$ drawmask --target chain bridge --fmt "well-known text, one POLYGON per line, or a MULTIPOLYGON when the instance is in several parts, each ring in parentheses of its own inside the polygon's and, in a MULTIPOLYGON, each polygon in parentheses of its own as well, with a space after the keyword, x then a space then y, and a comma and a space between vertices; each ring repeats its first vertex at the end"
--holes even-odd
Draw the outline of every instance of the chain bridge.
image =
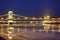
POLYGON ((50 16, 48 15, 44 16, 44 18, 38 17, 40 18, 30 17, 29 17, 18 15, 12 13, 14 12, 10 11, 9 10, 8 14, 2 15, 0 17, 0 27, 3 23, 3 26, 8 26, 9 23, 14 24, 11 26, 40 26, 42 24, 47 23, 51 23, 49 24, 54 23, 60 23, 60 18, 50 18, 50 16))

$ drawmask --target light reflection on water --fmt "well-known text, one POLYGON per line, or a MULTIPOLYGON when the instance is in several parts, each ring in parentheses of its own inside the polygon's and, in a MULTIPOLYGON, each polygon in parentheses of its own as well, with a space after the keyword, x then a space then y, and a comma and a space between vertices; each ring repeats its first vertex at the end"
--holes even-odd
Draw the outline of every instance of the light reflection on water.
POLYGON ((60 24, 44 24, 46 25, 36 26, 27 26, 15 27, 13 28, 18 29, 14 31, 17 31, 17 33, 19 28, 20 31, 24 31, 31 32, 29 31, 34 32, 32 31, 39 32, 43 32, 41 31, 50 32, 60 32, 60 24))
MULTIPOLYGON (((33 27, 31 26, 30 27, 28 26, 27 27, 25 26, 25 27, 14 27, 14 36, 13 36, 14 38, 17 37, 17 40, 20 40, 20 38, 25 38, 25 39, 23 39, 23 40, 60 40, 60 24, 45 24, 45 25, 43 25, 43 26, 41 25, 41 26, 33 27)), ((6 32, 7 30, 6 30, 6 27, 4 27, 4 33, 8 33, 6 32)), ((22 39, 21 40, 22 40, 22 39)))

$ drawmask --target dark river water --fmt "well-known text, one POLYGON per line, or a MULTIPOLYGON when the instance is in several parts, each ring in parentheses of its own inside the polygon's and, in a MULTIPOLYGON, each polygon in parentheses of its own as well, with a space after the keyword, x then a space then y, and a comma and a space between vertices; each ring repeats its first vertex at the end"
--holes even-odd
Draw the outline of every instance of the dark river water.
MULTIPOLYGON (((34 26, 33 28, 32 26, 28 26, 26 27, 26 26, 24 27, 24 26, 22 27, 21 25, 20 27, 13 27, 14 29, 13 30, 7 30, 7 27, 0 28, 0 32, 3 29, 3 32, 2 33, 6 34, 6 35, 8 35, 8 31, 14 32, 12 33, 12 39, 11 40, 60 40, 60 24, 47 24, 42 26, 34 26)), ((1 33, 1 32, 0 33, 1 33)), ((1 34, 2 35, 2 34, 1 34)), ((8 37, 8 36, 7 37, 8 37)))

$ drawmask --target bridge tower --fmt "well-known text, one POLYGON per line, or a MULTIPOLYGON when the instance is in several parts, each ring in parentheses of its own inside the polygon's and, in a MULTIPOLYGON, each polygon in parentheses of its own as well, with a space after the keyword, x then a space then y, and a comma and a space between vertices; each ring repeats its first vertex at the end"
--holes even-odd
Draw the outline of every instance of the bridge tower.
POLYGON ((8 14, 8 19, 12 19, 12 17, 13 11, 9 11, 8 14))
MULTIPOLYGON (((50 16, 49 15, 45 15, 44 18, 44 23, 49 23, 50 21, 50 16)), ((44 30, 47 31, 49 30, 50 26, 44 25, 44 30)))
POLYGON ((13 11, 9 11, 8 14, 8 24, 10 27, 13 22, 13 11))
POLYGON ((13 11, 9 11, 8 14, 8 20, 9 24, 11 22, 13 22, 13 11))

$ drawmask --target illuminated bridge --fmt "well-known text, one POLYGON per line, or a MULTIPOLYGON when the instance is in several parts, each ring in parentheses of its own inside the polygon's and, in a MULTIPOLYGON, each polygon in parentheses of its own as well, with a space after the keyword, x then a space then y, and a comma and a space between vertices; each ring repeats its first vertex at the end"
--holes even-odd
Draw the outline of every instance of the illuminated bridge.
POLYGON ((2 15, 0 17, 0 27, 3 23, 3 26, 8 26, 9 23, 14 24, 12 26, 40 26, 40 24, 47 23, 51 23, 49 24, 54 23, 60 23, 60 18, 52 18, 48 15, 44 16, 44 18, 38 17, 40 18, 30 17, 29 17, 18 15, 12 13, 14 12, 10 11, 9 10, 8 14, 2 15), (17 24, 18 25, 16 25, 16 24, 17 24))
MULTIPOLYGON (((4 32, 8 33, 8 38, 11 39, 12 39, 12 34, 14 34, 14 30, 13 32, 14 28, 13 27, 17 26, 18 27, 23 26, 27 27, 25 26, 32 26, 32 27, 44 25, 44 31, 48 31, 50 27, 50 24, 56 24, 60 24, 60 18, 52 18, 48 15, 45 15, 43 18, 39 17, 40 18, 33 17, 29 17, 18 15, 12 13, 14 12, 10 11, 9 10, 8 14, 2 15, 0 17, 0 24, 1 32, 3 31, 3 27, 6 27, 7 26, 6 30, 8 30, 4 32)), ((60 25, 58 25, 59 27, 58 26, 59 30, 58 30, 60 33, 60 25)), ((1 34, 4 34, 5 35, 6 34, 2 33, 1 34)), ((4 35, 2 35, 0 35, 2 36, 4 35)), ((53 26, 54 26, 55 25, 53 25, 53 26)), ((19 32, 19 29, 18 30, 19 32)), ((33 30, 34 32, 34 29, 33 30)), ((54 31, 54 30, 53 29, 53 31, 54 31)))

